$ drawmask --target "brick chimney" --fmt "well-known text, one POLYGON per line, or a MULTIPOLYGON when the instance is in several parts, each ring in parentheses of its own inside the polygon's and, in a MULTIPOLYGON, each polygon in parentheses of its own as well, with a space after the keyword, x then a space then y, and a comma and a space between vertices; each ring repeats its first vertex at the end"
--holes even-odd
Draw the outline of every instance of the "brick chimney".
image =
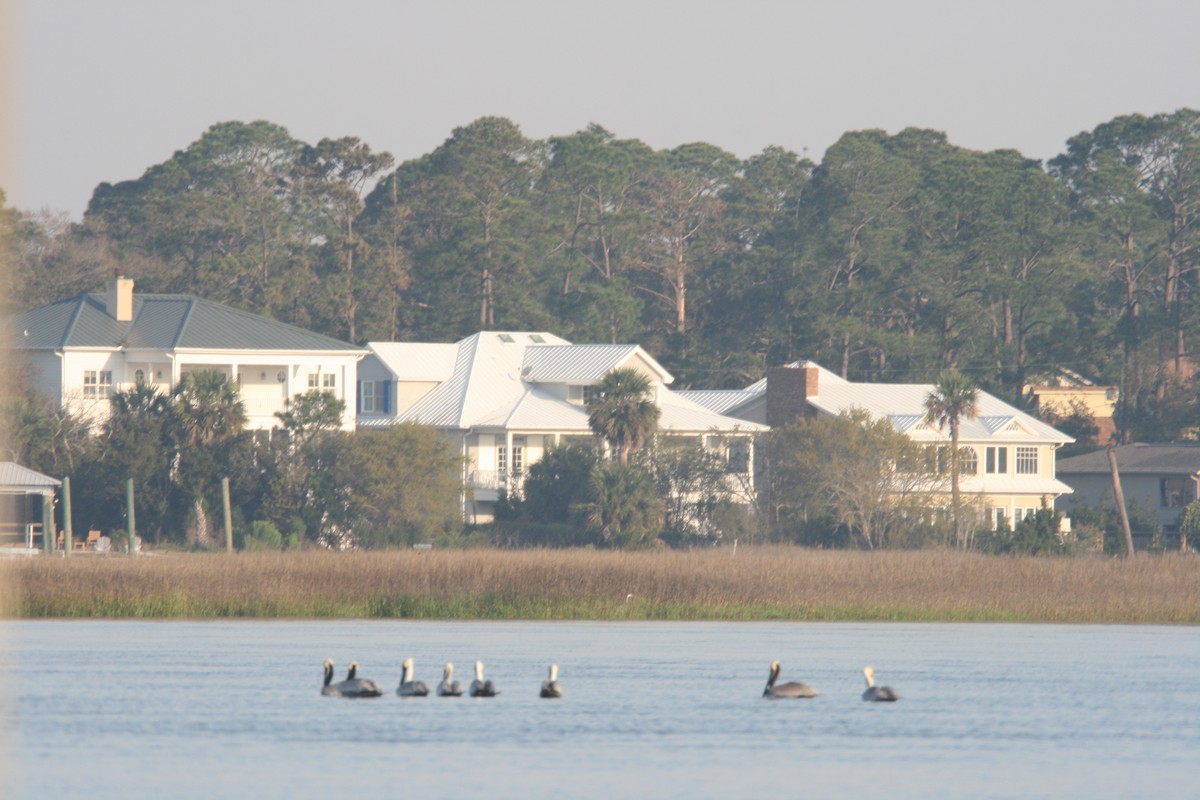
POLYGON ((114 279, 107 285, 106 300, 106 312, 119 322, 131 322, 133 318, 133 297, 134 283, 133 279, 128 278, 119 270, 114 273, 114 279))
POLYGON ((813 417, 816 412, 807 402, 807 398, 816 396, 819 388, 819 369, 810 366, 790 367, 785 366, 767 369, 766 424, 772 428, 786 425, 802 417, 813 417))

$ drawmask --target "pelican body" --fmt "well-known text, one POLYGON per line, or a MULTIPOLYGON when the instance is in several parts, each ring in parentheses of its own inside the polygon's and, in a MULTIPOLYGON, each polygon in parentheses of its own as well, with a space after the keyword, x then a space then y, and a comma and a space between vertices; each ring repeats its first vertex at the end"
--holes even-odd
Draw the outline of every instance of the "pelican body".
POLYGON ((383 694, 382 689, 372 680, 357 677, 357 670, 359 666, 358 661, 351 661, 348 667, 347 679, 336 684, 336 688, 340 696, 350 698, 361 698, 378 697, 383 694))
POLYGON ((883 686, 876 686, 874 680, 874 669, 870 666, 864 667, 864 674, 867 688, 862 695, 862 700, 866 702, 894 702, 898 700, 899 696, 891 687, 883 686))
POLYGON ((557 680, 558 670, 558 665, 552 662, 549 666, 548 679, 542 683, 539 697, 548 699, 561 698, 563 695, 563 691, 557 680))
POLYGON ((443 672, 443 679, 437 688, 437 695, 445 697, 460 697, 463 693, 463 688, 460 682, 453 680, 453 675, 454 665, 448 662, 444 665, 443 672))
POLYGON ((424 697, 429 694, 429 690, 425 683, 413 680, 414 664, 413 659, 407 658, 403 661, 401 681, 395 693, 402 697, 424 697))
POLYGON ((763 693, 763 697, 771 699, 796 698, 812 698, 820 695, 815 689, 807 684, 800 682, 788 682, 781 684, 776 684, 780 673, 781 667, 779 660, 771 663, 769 678, 763 693))
POLYGON ((355 660, 349 664, 347 679, 333 684, 334 663, 332 659, 327 659, 324 664, 324 680, 322 690, 322 696, 336 696, 352 698, 378 697, 382 695, 382 689, 373 681, 356 677, 357 670, 359 665, 355 660))
POLYGON ((498 693, 493 682, 489 680, 484 680, 484 665, 482 661, 477 661, 475 665, 475 677, 470 686, 470 696, 475 697, 495 697, 498 693))

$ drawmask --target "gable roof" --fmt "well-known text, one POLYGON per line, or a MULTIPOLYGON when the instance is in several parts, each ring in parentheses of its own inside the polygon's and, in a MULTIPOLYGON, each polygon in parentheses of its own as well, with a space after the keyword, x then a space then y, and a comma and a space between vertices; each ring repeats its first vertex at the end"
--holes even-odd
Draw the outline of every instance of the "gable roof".
POLYGON ((366 352, 354 345, 295 326, 218 303, 187 295, 163 294, 134 294, 132 322, 120 322, 107 313, 105 295, 97 293, 86 293, 4 318, 5 345, 25 350, 83 348, 122 349, 253 351, 317 351, 349 354, 366 352))
MULTIPOLYGON (((1186 474, 1200 476, 1200 444, 1186 443, 1140 444, 1122 445, 1114 448, 1120 474, 1186 474)), ((1111 471, 1106 449, 1058 460, 1056 469, 1058 474, 1099 474, 1110 475, 1111 471)))
POLYGON ((655 375, 658 381, 664 384, 672 383, 674 378, 638 345, 565 344, 530 347, 526 349, 521 372, 523 379, 531 383, 562 383, 588 385, 596 383, 612 370, 628 366, 635 361, 655 375))
POLYGON ((387 370, 401 380, 414 381, 430 381, 441 382, 449 379, 453 372, 458 346, 454 343, 369 342, 367 346, 387 370))

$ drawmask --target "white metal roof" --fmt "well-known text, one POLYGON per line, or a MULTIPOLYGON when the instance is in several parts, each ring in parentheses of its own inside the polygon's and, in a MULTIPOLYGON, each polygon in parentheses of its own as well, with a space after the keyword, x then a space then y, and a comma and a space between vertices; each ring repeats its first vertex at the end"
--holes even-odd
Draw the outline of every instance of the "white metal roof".
POLYGON ((0 491, 4 492, 43 493, 61 485, 61 481, 12 462, 0 462, 0 491))
MULTIPOLYGON (((371 343, 371 348, 401 380, 429 380, 445 374, 442 383, 396 417, 360 422, 366 428, 403 420, 445 429, 516 429, 590 433, 586 408, 545 387, 551 384, 594 384, 612 369, 636 364, 665 383, 674 379, 647 353, 637 345, 574 345, 550 333, 508 332, 480 332, 453 345, 406 345, 399 343, 371 343)), ((656 391, 661 411, 659 429, 668 432, 722 432, 766 430, 765 426, 723 416, 661 388, 656 391)))
POLYGON ((445 381, 451 376, 458 345, 453 343, 369 342, 367 346, 376 356, 382 364, 400 380, 421 381, 445 381))
MULTIPOLYGON (((932 384, 861 383, 848 381, 811 361, 800 361, 787 365, 794 368, 816 368, 818 372, 817 394, 807 399, 813 407, 833 416, 855 409, 863 410, 875 419, 888 419, 898 431, 929 439, 948 438, 948 431, 940 431, 935 424, 925 423, 925 400, 935 388, 932 384)), ((977 417, 960 420, 960 439, 971 441, 993 439, 1019 439, 1032 442, 1070 443, 1073 439, 1029 414, 983 391, 978 391, 977 417)), ((686 396, 704 404, 708 408, 725 412, 735 410, 764 395, 767 390, 767 379, 763 378, 745 389, 739 398, 725 398, 714 392, 687 392, 686 396)))
POLYGON ((530 347, 526 349, 522 371, 523 378, 530 383, 562 383, 586 385, 597 383, 610 371, 637 363, 654 376, 656 382, 667 384, 673 382, 673 377, 638 345, 567 344, 556 346, 530 347))

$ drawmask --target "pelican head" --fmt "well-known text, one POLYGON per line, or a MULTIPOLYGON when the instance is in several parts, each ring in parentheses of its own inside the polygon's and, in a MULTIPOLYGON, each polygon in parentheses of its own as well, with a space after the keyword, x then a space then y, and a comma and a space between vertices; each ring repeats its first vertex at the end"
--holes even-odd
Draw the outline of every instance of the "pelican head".
POLYGON ((863 671, 865 676, 867 687, 874 687, 874 669, 870 666, 866 666, 863 671))

